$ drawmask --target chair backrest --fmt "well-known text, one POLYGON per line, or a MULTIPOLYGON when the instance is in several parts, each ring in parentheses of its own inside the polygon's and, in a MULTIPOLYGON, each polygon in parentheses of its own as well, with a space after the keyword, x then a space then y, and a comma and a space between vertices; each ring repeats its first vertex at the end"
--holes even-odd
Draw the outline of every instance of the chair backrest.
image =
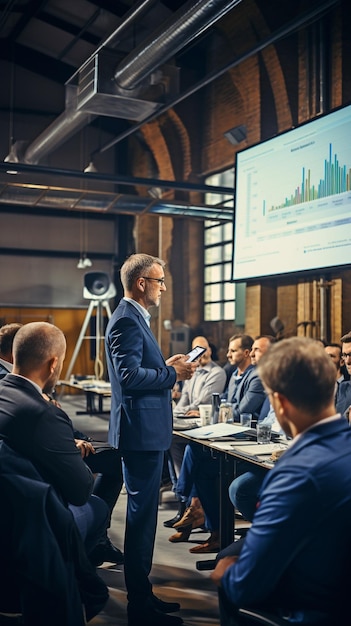
POLYGON ((36 626, 63 626, 82 626, 86 624, 80 591, 76 575, 74 559, 79 541, 78 531, 71 513, 63 504, 52 487, 43 481, 31 462, 14 451, 2 441, 0 445, 0 495, 1 499, 0 534, 1 572, 4 583, 0 587, 0 612, 9 612, 20 611, 23 615, 25 624, 36 624, 36 626))
POLYGON ((249 626, 257 624, 264 626, 287 626, 287 621, 277 616, 267 613, 269 612, 253 609, 249 609, 239 608, 239 622, 240 626, 249 626))

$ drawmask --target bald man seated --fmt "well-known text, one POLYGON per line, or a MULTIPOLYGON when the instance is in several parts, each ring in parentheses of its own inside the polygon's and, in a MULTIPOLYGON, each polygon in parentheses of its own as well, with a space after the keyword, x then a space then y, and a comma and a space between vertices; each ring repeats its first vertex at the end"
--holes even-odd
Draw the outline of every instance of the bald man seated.
POLYGON ((13 340, 13 369, 0 382, 0 438, 16 451, 31 461, 45 482, 53 486, 65 505, 70 508, 82 537, 88 556, 94 549, 101 537, 105 535, 109 519, 109 510, 107 505, 101 498, 92 494, 94 479, 92 471, 84 461, 75 441, 72 424, 67 414, 57 405, 46 400, 42 394, 50 394, 55 387, 61 373, 66 351, 66 340, 61 330, 54 325, 44 322, 33 322, 21 326, 17 331, 13 340))

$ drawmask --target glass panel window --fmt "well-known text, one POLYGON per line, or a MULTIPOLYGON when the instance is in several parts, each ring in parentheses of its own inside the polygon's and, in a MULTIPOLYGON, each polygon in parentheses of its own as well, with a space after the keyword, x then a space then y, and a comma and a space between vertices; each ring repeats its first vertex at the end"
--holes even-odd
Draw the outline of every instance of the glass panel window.
POLYGON ((229 301, 224 303, 224 319, 230 320, 233 319, 234 321, 235 317, 235 301, 229 301))
POLYGON ((205 304, 205 319, 208 320, 215 321, 219 321, 223 318, 221 318, 222 308, 220 304, 221 303, 214 303, 212 304, 205 304))

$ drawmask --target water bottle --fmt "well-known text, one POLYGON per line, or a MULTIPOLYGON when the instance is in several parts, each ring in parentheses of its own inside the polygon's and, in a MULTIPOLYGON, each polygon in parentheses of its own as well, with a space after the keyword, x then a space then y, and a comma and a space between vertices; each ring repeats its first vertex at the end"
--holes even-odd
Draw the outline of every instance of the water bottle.
POLYGON ((219 414, 218 421, 221 423, 229 423, 233 421, 233 415, 232 404, 225 399, 222 399, 221 402, 219 409, 219 414))
POLYGON ((219 416, 220 400, 220 394, 218 393, 213 393, 212 396, 212 424, 214 424, 218 423, 219 416))

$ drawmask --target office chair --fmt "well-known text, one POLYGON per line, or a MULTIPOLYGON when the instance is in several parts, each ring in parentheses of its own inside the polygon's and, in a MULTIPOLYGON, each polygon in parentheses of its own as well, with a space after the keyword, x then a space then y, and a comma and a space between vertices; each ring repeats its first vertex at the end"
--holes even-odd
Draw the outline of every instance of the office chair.
POLYGON ((24 619, 22 614, 20 613, 1 613, 0 611, 0 624, 1 626, 10 625, 14 626, 17 625, 24 624, 24 619))
POLYGON ((287 626, 288 622, 284 619, 280 617, 258 609, 251 609, 239 608, 239 620, 240 620, 242 616, 242 623, 239 621, 242 626, 252 626, 256 625, 269 626, 287 626))
POLYGON ((1 441, 0 446, 0 486, 1 504, 0 527, 0 573, 2 581, 0 588, 0 624, 20 624, 40 626, 83 626, 103 608, 108 598, 108 589, 88 560, 82 541, 72 515, 63 504, 53 488, 43 480, 32 463, 1 441))

